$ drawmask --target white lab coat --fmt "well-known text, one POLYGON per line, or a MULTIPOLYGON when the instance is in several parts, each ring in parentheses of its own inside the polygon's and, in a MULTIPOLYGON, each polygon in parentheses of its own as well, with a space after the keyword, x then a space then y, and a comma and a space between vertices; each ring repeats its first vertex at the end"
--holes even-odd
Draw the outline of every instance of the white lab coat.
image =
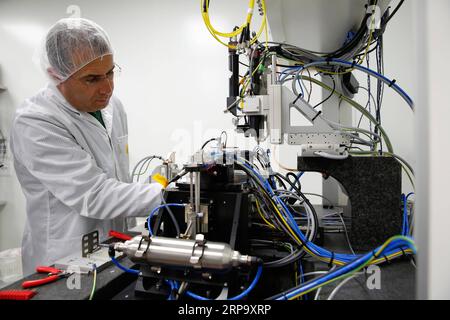
POLYGON ((24 275, 33 273, 37 265, 50 265, 59 259, 81 251, 81 236, 98 229, 101 241, 105 239, 110 229, 121 229, 125 217, 147 216, 161 201, 161 185, 130 183, 127 137, 127 119, 121 103, 114 95, 102 113, 106 129, 90 114, 78 111, 69 104, 55 86, 50 84, 35 96, 26 100, 16 113, 11 132, 11 145, 16 173, 26 198, 27 221, 24 233, 22 247, 22 256, 24 275))

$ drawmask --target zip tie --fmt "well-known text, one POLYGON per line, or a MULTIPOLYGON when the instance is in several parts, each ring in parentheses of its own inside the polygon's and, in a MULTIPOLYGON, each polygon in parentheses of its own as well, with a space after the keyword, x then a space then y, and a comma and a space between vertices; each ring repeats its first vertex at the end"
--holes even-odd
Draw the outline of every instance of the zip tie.
POLYGON ((303 95, 301 92, 297 97, 293 103, 294 104, 296 104, 299 99, 303 97, 303 95))
POLYGON ((407 257, 407 255, 403 248, 401 248, 402 254, 404 257, 407 257))
POLYGON ((390 88, 398 81, 395 79, 394 80, 393 79, 389 85, 389 89, 390 88))
POLYGON ((375 259, 379 258, 378 257, 375 252, 376 251, 372 251, 373 258, 375 259))
POLYGON ((149 238, 147 246, 145 252, 144 250, 144 254, 146 254, 148 252, 150 244, 151 244, 151 238, 149 238))
POLYGON ((140 250, 140 248, 144 239, 143 236, 140 241, 138 246, 138 250, 140 250))
POLYGON ((313 122, 322 114, 322 111, 319 111, 316 116, 312 119, 312 123, 313 122))
POLYGON ((332 252, 332 256, 330 262, 328 266, 329 266, 330 269, 333 265, 334 260, 335 256, 334 252, 332 252))

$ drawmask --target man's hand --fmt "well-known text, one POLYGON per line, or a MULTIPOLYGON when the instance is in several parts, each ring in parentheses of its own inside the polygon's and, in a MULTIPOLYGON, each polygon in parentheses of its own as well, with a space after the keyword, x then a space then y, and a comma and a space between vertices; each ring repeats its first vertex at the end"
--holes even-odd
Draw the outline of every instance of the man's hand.
POLYGON ((152 180, 160 184, 165 188, 168 186, 168 181, 165 177, 158 173, 152 176, 152 180))

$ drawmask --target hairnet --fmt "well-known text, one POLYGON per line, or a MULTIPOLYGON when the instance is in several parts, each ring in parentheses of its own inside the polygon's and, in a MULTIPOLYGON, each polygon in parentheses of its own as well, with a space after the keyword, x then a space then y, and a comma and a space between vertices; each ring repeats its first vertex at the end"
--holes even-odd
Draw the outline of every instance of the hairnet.
POLYGON ((59 83, 64 82, 72 75, 91 62, 99 58, 113 53, 107 34, 99 25, 87 19, 79 18, 66 18, 60 20, 53 26, 49 30, 46 37, 42 55, 41 64, 45 72, 54 82, 59 83))

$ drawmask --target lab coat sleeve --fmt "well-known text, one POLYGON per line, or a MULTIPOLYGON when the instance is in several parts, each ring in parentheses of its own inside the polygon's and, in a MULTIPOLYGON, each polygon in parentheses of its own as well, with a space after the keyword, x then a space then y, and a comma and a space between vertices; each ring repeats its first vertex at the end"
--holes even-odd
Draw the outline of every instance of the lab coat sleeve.
POLYGON ((112 219, 118 217, 128 217, 145 216, 149 214, 153 208, 160 204, 162 186, 158 184, 125 183, 108 177, 97 165, 89 153, 82 149, 75 139, 62 124, 46 115, 32 114, 22 114, 15 119, 11 134, 14 142, 14 151, 16 159, 60 201, 70 208, 76 213, 86 217, 97 219, 112 219))

